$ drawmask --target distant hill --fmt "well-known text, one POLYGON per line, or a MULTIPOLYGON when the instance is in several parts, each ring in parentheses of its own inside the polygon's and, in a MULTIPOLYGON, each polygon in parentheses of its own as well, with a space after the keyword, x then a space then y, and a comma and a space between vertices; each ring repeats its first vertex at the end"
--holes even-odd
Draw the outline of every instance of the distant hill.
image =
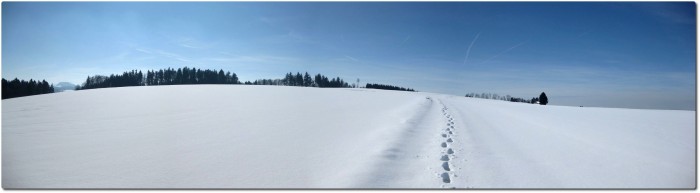
POLYGON ((76 85, 69 82, 59 82, 58 84, 54 85, 54 91, 56 92, 60 92, 68 90, 75 90, 76 85))

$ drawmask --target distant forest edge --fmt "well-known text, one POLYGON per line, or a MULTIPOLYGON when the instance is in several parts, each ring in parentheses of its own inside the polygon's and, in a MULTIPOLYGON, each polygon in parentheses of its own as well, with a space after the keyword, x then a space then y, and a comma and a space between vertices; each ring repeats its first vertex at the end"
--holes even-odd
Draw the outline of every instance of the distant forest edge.
POLYGON ((545 105, 548 103, 548 99, 545 93, 543 92, 542 92, 539 97, 534 97, 531 99, 526 99, 515 97, 513 97, 509 95, 502 96, 497 94, 491 93, 480 93, 482 94, 472 93, 466 94, 465 97, 474 98, 491 99, 495 100, 499 100, 524 103, 535 104, 545 105))
MULTIPOLYGON (((280 79, 259 79, 252 82, 248 81, 241 83, 235 73, 205 69, 207 70, 184 67, 185 68, 152 70, 147 71, 145 75, 140 71, 135 70, 124 72, 121 74, 114 74, 107 76, 100 75, 88 76, 84 83, 76 87, 76 90, 81 90, 101 88, 132 86, 173 85, 194 84, 234 84, 257 85, 299 86, 304 87, 335 88, 356 88, 360 86, 354 83, 350 84, 339 77, 333 78, 329 78, 321 74, 317 74, 312 77, 307 71, 303 74, 299 72, 295 74, 290 72, 280 79)), ((414 91, 413 89, 381 84, 367 84, 366 88, 382 89, 389 90, 414 91)))
POLYGON ((185 68, 172 69, 172 68, 156 70, 148 70, 145 75, 140 71, 133 70, 119 74, 112 74, 108 76, 100 75, 88 76, 85 82, 75 88, 78 90, 83 90, 99 88, 119 87, 130 86, 142 86, 165 85, 198 84, 240 84, 240 83, 236 74, 228 72, 211 70, 205 70, 183 67, 185 68))
POLYGON ((373 84, 367 83, 369 84, 366 84, 365 88, 381 89, 388 90, 394 90, 405 91, 409 91, 413 92, 416 91, 410 88, 405 88, 396 86, 379 84, 373 84))
MULTIPOLYGON (((291 72, 287 73, 284 78, 278 79, 260 79, 253 81, 240 82, 236 73, 212 70, 207 69, 205 70, 185 67, 175 69, 171 68, 156 70, 149 70, 145 74, 139 70, 133 70, 125 72, 121 74, 101 75, 88 76, 85 82, 75 87, 75 90, 84 90, 102 88, 136 86, 173 85, 196 84, 234 84, 257 85, 297 86, 306 87, 333 88, 356 88, 360 86, 354 83, 350 84, 339 77, 333 78, 329 78, 321 74, 317 74, 312 77, 307 71, 303 75, 298 71, 295 75, 291 72)), ((55 92, 54 87, 44 80, 40 82, 32 80, 28 81, 16 79, 9 81, 2 78, 2 99, 49 93, 55 92)), ((366 88, 408 91, 414 91, 413 89, 381 84, 367 84, 366 88)))
POLYGON ((44 80, 40 81, 31 79, 29 81, 21 80, 16 78, 11 81, 7 81, 4 77, 2 80, 2 99, 5 99, 19 97, 34 95, 50 93, 54 92, 53 84, 49 84, 48 82, 44 80))
POLYGON ((358 86, 354 84, 350 85, 339 77, 330 79, 324 75, 318 74, 313 77, 307 72, 304 73, 304 75, 298 72, 294 74, 290 72, 286 74, 284 78, 280 79, 258 79, 253 82, 247 81, 243 84, 250 85, 269 85, 292 86, 310 87, 329 88, 352 88, 358 86))
POLYGON ((102 75, 88 76, 85 82, 75 88, 81 90, 100 88, 132 86, 174 85, 193 84, 231 84, 264 85, 295 86, 308 87, 335 88, 349 88, 358 86, 354 84, 350 85, 339 77, 330 79, 324 75, 318 74, 313 77, 306 71, 303 75, 300 73, 287 73, 283 79, 259 79, 252 82, 248 81, 241 83, 235 73, 212 70, 206 70, 184 67, 185 68, 172 69, 172 68, 156 70, 149 70, 144 75, 142 71, 133 70, 119 74, 114 74, 107 76, 102 75))

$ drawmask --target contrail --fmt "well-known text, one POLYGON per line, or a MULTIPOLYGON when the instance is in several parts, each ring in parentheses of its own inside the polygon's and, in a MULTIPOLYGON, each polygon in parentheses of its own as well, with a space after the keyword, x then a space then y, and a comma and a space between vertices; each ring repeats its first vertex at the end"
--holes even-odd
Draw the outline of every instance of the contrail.
POLYGON ((469 46, 466 53, 465 59, 463 65, 466 65, 467 60, 469 56, 470 51, 476 41, 479 37, 481 33, 480 31, 475 37, 469 46))
POLYGON ((511 50, 516 48, 526 43, 528 41, 523 41, 525 42, 522 42, 505 50, 502 52, 495 55, 488 59, 483 61, 483 62, 479 63, 481 64, 485 63, 497 57, 498 56, 499 56, 508 52, 511 50))
POLYGON ((358 62, 359 60, 353 57, 346 55, 345 56, 345 57, 353 61, 358 62))
POLYGON ((410 39, 412 37, 409 35, 401 42, 401 46, 402 45, 410 39))

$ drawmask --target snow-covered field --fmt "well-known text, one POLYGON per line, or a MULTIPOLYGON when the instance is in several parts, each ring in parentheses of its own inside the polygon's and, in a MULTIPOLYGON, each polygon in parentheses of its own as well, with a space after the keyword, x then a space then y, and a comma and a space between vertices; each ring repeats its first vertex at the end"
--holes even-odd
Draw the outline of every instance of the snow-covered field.
POLYGON ((429 93, 358 89, 330 89, 268 86, 225 85, 183 85, 175 86, 112 88, 50 94, 2 100, 2 188, 453 188, 695 188, 696 149, 695 111, 647 110, 543 106, 429 93))

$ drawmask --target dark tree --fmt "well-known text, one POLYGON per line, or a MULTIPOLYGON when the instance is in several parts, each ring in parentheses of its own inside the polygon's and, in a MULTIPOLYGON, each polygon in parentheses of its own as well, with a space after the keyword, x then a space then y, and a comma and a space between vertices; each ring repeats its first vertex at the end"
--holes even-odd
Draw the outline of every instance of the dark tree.
POLYGON ((303 76, 298 72, 297 71, 296 75, 293 76, 293 86, 303 86, 303 76))
POLYGON ((175 84, 184 84, 184 77, 182 69, 178 68, 176 73, 175 80, 175 84))
POLYGON ((2 81, 2 99, 9 98, 10 94, 9 89, 9 82, 3 78, 2 81))
POLYGON ((307 73, 309 72, 305 72, 303 80, 303 85, 304 87, 308 87, 313 86, 313 80, 309 74, 307 73))
POLYGON ((548 103, 548 99, 545 93, 543 92, 542 92, 539 97, 539 101, 541 105, 546 105, 548 103))
POLYGON ((282 78, 283 85, 288 86, 292 86, 293 76, 290 71, 290 73, 287 73, 283 79, 282 78))

